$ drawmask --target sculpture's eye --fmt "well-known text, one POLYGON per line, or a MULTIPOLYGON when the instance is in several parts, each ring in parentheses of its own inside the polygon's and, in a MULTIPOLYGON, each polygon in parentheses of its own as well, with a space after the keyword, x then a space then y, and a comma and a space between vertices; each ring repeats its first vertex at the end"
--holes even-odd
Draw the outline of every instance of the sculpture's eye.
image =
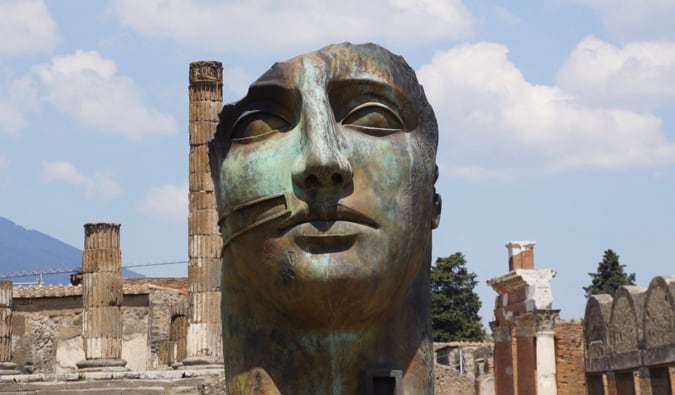
POLYGON ((348 113, 341 122, 344 125, 355 128, 365 133, 376 136, 385 136, 405 129, 405 125, 400 116, 393 110, 384 104, 376 102, 368 102, 357 106, 348 113))
POLYGON ((234 123, 232 129, 232 141, 239 143, 248 143, 257 141, 266 137, 270 134, 279 131, 285 131, 291 127, 291 123, 280 116, 269 112, 257 110, 243 112, 234 123))

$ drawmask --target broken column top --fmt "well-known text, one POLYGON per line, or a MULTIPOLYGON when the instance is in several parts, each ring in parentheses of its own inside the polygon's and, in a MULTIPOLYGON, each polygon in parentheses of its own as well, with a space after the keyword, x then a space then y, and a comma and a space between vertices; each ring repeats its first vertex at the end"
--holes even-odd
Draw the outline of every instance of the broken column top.
POLYGON ((520 269, 533 270, 534 268, 534 254, 533 250, 536 243, 535 241, 530 241, 519 240, 515 241, 511 241, 505 245, 509 252, 509 271, 520 270, 520 269))

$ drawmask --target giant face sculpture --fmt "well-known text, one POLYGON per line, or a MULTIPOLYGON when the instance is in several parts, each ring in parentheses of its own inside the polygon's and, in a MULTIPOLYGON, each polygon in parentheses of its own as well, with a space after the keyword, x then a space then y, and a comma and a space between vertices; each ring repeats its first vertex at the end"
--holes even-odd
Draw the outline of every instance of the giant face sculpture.
POLYGON ((437 129, 434 115, 413 72, 402 59, 375 45, 340 44, 275 65, 250 86, 247 96, 237 103, 225 106, 210 151, 223 239, 224 276, 223 281, 224 337, 235 325, 227 309, 242 310, 269 325, 288 325, 309 330, 332 330, 375 325, 396 314, 417 278, 430 270, 431 229, 437 226, 441 199, 435 194, 437 129), (245 308, 232 306, 245 295, 251 297, 245 308))

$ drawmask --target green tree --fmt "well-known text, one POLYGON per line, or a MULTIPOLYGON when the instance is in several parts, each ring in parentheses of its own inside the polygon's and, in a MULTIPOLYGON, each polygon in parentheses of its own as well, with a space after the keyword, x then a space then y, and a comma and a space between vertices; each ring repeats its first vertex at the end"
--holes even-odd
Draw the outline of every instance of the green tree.
POLYGON ((486 337, 479 314, 481 303, 474 289, 478 282, 476 278, 477 274, 467 271, 465 258, 462 253, 458 252, 446 258, 438 258, 431 270, 432 318, 433 341, 481 341, 486 337))
POLYGON ((597 273, 588 273, 592 279, 592 283, 587 287, 583 287, 587 298, 592 295, 599 294, 608 294, 613 296, 618 288, 623 285, 635 285, 635 273, 628 274, 624 272, 625 265, 619 264, 619 257, 611 248, 604 252, 602 261, 598 263, 597 273))

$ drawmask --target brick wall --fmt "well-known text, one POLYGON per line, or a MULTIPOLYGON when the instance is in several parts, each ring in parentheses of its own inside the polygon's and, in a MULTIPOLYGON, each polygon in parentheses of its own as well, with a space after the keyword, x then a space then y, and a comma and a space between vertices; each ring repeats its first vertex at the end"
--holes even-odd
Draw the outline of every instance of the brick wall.
POLYGON ((581 321, 561 321, 556 324, 555 333, 556 371, 556 376, 558 395, 578 395, 587 393, 585 377, 584 360, 583 335, 583 327, 581 321))

